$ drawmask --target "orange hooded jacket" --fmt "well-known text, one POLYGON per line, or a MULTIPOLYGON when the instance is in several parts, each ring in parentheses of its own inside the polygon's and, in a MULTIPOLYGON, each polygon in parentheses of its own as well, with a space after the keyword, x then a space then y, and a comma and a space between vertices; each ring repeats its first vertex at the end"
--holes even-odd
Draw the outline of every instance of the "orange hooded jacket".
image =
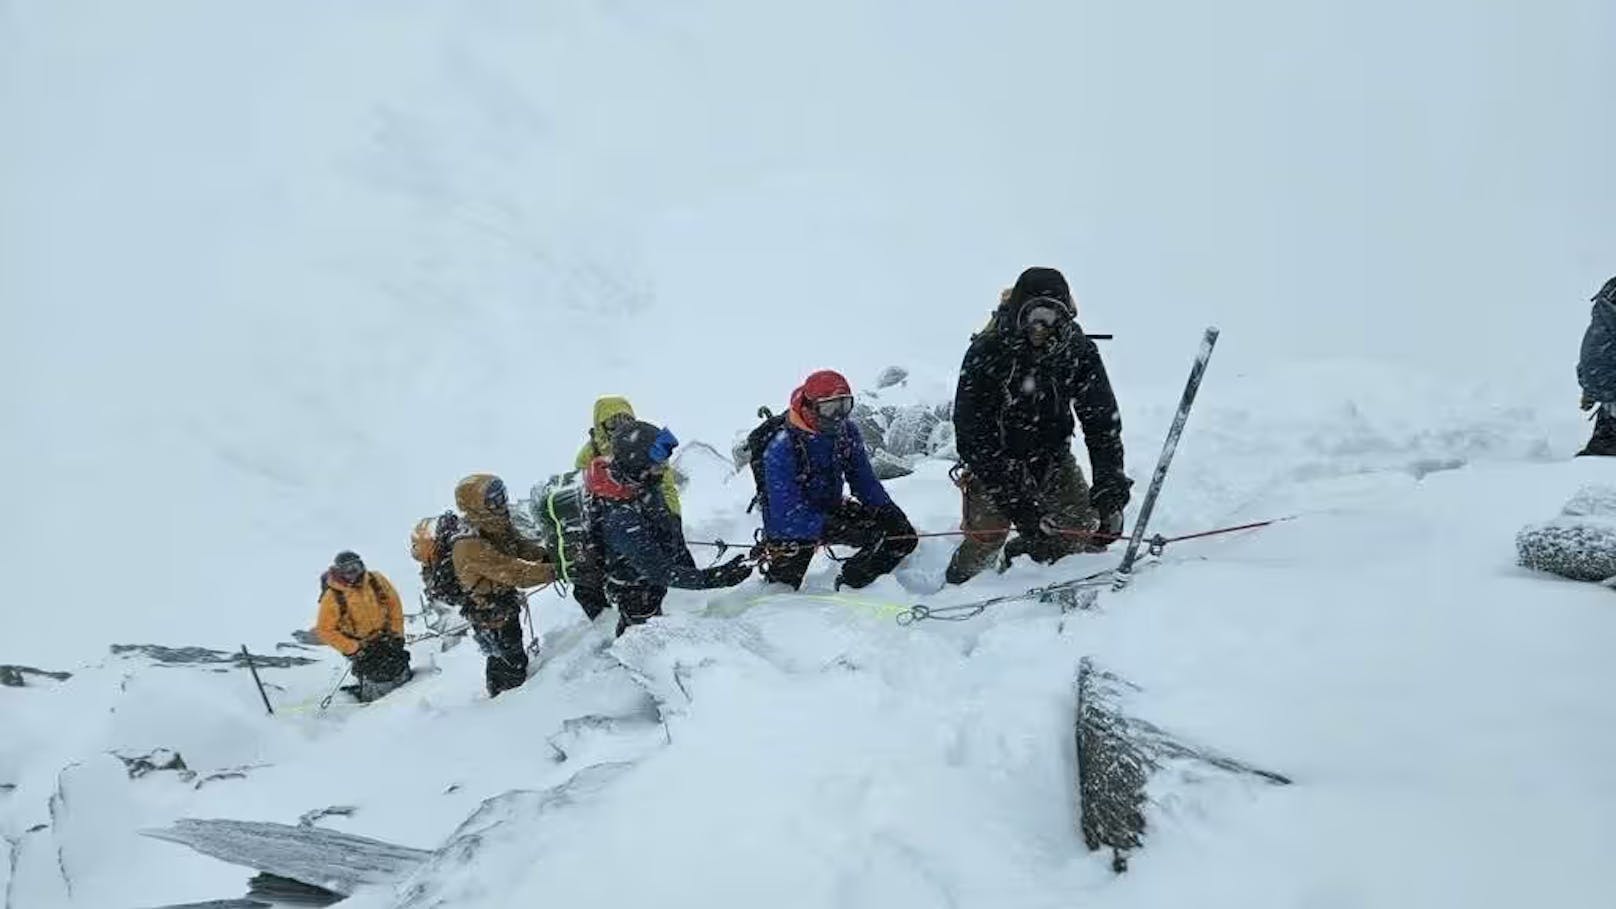
POLYGON ((404 620, 401 601, 395 588, 385 576, 375 571, 367 571, 357 585, 349 586, 328 573, 323 578, 316 632, 319 638, 345 655, 352 656, 368 641, 380 634, 389 632, 400 637, 404 635, 404 620))

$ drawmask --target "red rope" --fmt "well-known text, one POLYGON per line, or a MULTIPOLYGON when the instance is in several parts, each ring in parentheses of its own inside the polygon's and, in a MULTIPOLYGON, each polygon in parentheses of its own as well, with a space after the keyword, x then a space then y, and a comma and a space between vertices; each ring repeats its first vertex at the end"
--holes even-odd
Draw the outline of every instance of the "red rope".
MULTIPOLYGON (((1265 527, 1296 519, 1292 516, 1261 521, 1164 538, 1159 536, 1148 541, 1158 546, 1185 541, 1206 538, 1265 527)), ((886 536, 883 540, 893 541, 916 540, 935 538, 992 535, 1009 532, 1012 527, 931 532, 886 536)), ((1107 542, 1114 542, 1128 538, 1130 534, 1126 532, 1114 534, 1104 532, 1069 529, 1058 529, 1053 532, 1059 535, 1107 542)), ((720 541, 689 541, 690 545, 722 548, 737 548, 737 544, 727 544, 720 541)), ((818 544, 825 549, 831 544, 818 544)))

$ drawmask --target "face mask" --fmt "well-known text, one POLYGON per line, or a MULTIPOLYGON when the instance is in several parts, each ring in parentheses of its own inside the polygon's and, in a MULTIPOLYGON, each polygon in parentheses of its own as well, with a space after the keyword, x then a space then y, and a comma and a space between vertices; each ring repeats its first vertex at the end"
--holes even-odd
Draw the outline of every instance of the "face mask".
POLYGON ((1051 339, 1064 334, 1071 323, 1070 317, 1062 304, 1053 298, 1036 298, 1023 305, 1017 320, 1018 327, 1032 346, 1041 347, 1047 344, 1051 339))

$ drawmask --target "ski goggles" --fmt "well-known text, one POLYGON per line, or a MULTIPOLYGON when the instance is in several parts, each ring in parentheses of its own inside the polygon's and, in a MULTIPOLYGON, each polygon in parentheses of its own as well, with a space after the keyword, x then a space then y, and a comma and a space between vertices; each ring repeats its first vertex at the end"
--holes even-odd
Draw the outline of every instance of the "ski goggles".
POLYGON ((649 448, 648 455, 652 465, 665 465, 671 457, 674 449, 679 445, 679 441, 669 428, 664 427, 659 432, 649 448))
POLYGON ((338 578, 349 583, 357 582, 365 573, 365 567, 362 561, 356 558, 338 560, 332 567, 333 574, 338 578))
POLYGON ((1022 308, 1019 318, 1020 328, 1029 332, 1037 330, 1053 332, 1070 320, 1070 316, 1063 302, 1054 298, 1040 297, 1028 301, 1022 308))
POLYGON ((502 480, 496 478, 488 483, 484 493, 484 504, 487 509, 493 511, 502 511, 506 509, 508 504, 507 490, 502 480))
POLYGON ((621 428, 631 424, 635 422, 635 418, 632 414, 625 412, 621 412, 612 415, 605 420, 602 425, 608 435, 609 436, 621 428))
POLYGON ((854 406, 854 398, 849 395, 844 395, 816 400, 811 403, 812 409, 816 416, 829 420, 844 419, 850 415, 854 406))

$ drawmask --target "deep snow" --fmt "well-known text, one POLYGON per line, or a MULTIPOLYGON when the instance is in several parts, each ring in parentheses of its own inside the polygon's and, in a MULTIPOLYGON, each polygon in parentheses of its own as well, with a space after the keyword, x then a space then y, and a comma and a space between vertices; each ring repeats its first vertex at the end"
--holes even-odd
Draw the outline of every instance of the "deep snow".
MULTIPOLYGON (((574 604, 544 594, 535 599, 549 654, 527 687, 492 702, 480 695, 480 658, 470 646, 416 657, 444 669, 361 711, 309 707, 333 679, 333 665, 266 671, 284 715, 265 718, 247 676, 108 661, 57 687, 0 690, 12 736, 0 753, 0 768, 19 788, 7 797, 8 837, 50 818, 50 795, 59 792, 55 827, 21 838, 17 905, 149 905, 238 894, 246 873, 135 834, 185 816, 286 822, 333 804, 357 809, 321 825, 441 853, 413 880, 354 898, 354 906, 664 904, 1055 906, 1081 899, 1115 907, 1175 904, 1192 894, 1212 905, 1602 905, 1610 845, 1616 710, 1605 695, 1614 679, 1605 643, 1616 630, 1610 591, 1515 569, 1512 534, 1605 470, 1598 462, 1523 462, 1543 440, 1490 432, 1481 418, 1465 433, 1300 454, 1272 445, 1260 459, 1226 440, 1293 437, 1294 422, 1212 407, 1191 421, 1181 475, 1169 480, 1163 531, 1201 529, 1200 515, 1273 516, 1297 508, 1297 520, 1232 538, 1175 545, 1124 592, 1102 594, 1099 612, 1066 614, 1040 603, 1006 603, 967 623, 898 626, 892 607, 921 600, 938 605, 1032 586, 1114 564, 1114 556, 1078 556, 1051 569, 1025 566, 938 596, 915 595, 941 572, 948 544, 928 540, 902 571, 852 601, 828 597, 832 565, 818 566, 805 597, 776 595, 754 580, 738 592, 672 595, 668 617, 613 644, 610 616, 589 628, 574 604), (1138 683, 1141 717, 1178 735, 1295 778, 1290 788, 1169 774, 1153 783, 1147 843, 1124 879, 1082 848, 1073 807, 1072 678, 1083 655, 1138 683), (246 776, 201 785, 159 772, 131 782, 107 750, 175 748, 199 777, 239 766, 246 776), (1514 455, 1427 474, 1443 444, 1514 455), (58 848, 74 884, 73 903, 54 884, 58 848), (1220 463, 1225 485, 1193 480, 1220 463)), ((692 535, 736 532, 745 491, 698 473, 690 489, 692 535)), ((891 486, 920 516, 943 515, 956 505, 941 462, 891 486)))
MULTIPOLYGON (((76 672, 66 684, 0 691, 1 889, 16 907, 151 905, 239 894, 246 872, 137 834, 185 816, 292 822, 311 810, 354 806, 321 824, 422 849, 455 846, 401 891, 365 893, 353 905, 927 905, 1605 906, 1616 838, 1610 592, 1513 568, 1513 535, 1609 468, 1564 460, 1582 441, 1571 371, 1587 297, 1611 272, 1616 10, 1598 0, 1480 8, 1470 2, 1173 4, 824 2, 789 8, 727 0, 523 3, 0 0, 0 474, 3 661, 76 672), (1157 519, 1165 533, 1293 514, 1298 520, 1247 535, 1179 546, 1096 613, 1060 618, 1048 605, 1008 604, 965 624, 897 627, 892 606, 1014 592, 1112 564, 1089 556, 931 596, 949 549, 933 540, 858 603, 828 598, 823 564, 809 598, 673 595, 668 619, 617 644, 550 595, 536 601, 550 656, 525 689, 488 702, 472 648, 417 655, 444 669, 365 711, 307 709, 332 684, 334 664, 265 672, 286 715, 267 719, 242 672, 163 668, 103 654, 120 640, 264 649, 313 618, 317 573, 337 548, 354 547, 413 592, 404 540, 414 519, 445 507, 459 475, 493 469, 519 489, 569 465, 595 394, 626 392, 648 416, 719 449, 812 368, 841 367, 863 389, 886 365, 908 366, 915 397, 936 401, 999 288, 1033 262, 1067 270, 1089 327, 1119 334, 1104 349, 1123 405, 1131 475, 1147 477, 1201 326, 1225 332, 1157 519), (1138 683, 1147 721, 1297 779, 1284 790, 1170 776, 1156 781, 1147 846, 1124 879, 1082 851, 1072 807, 1071 676, 1084 655, 1138 683), (181 752, 196 776, 158 771, 132 781, 116 756, 156 748, 181 752)), ((688 493, 691 537, 746 539, 748 482, 703 462, 688 493)), ((955 526, 958 500, 937 462, 892 487, 921 530, 955 526)))
MULTIPOLYGON (((303 621, 320 564, 347 546, 404 575, 403 540, 414 519, 444 507, 459 475, 491 468, 521 489, 568 463, 596 394, 620 391, 686 437, 721 443, 813 369, 835 365, 862 383, 893 362, 947 377, 1000 289, 1029 263, 1066 268, 1090 328, 1119 333, 1106 351, 1130 419, 1172 391, 1200 328, 1221 325, 1225 375, 1295 376, 1272 369, 1325 357, 1369 360, 1370 375, 1296 392, 1329 407, 1392 359, 1463 401, 1478 380, 1504 387, 1484 400, 1573 422, 1572 360, 1588 296, 1612 271, 1616 65, 1606 46, 1616 12, 1600 0, 1483 8, 1461 0, 1296 5, 1278 0, 1140 7, 1026 0, 988 5, 831 0, 784 8, 731 0, 662 4, 587 0, 221 3, 205 0, 4 0, 0 15, 0 410, 7 618, 0 660, 66 665, 130 639, 266 645, 303 621)), ((1444 419, 1403 408, 1364 419, 1444 419)))

